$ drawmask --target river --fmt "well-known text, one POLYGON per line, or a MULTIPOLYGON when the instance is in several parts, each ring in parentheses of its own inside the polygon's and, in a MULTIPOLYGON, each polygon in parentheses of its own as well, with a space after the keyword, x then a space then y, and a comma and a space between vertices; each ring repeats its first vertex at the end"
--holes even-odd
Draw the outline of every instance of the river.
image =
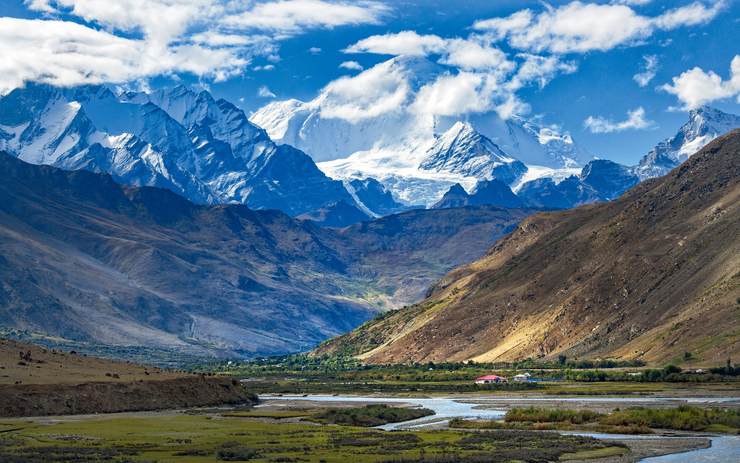
MULTIPOLYGON (((636 405, 649 402, 668 402, 702 404, 740 402, 738 398, 693 397, 689 398, 665 397, 604 398, 600 397, 554 398, 487 398, 483 397, 467 398, 449 398, 445 397, 431 398, 359 396, 324 395, 260 395, 261 400, 360 403, 398 403, 415 405, 433 410, 435 415, 398 423, 393 423, 377 427, 387 431, 416 429, 446 422, 453 418, 472 419, 500 419, 505 415, 506 409, 484 408, 487 403, 513 402, 519 405, 526 405, 533 402, 550 401, 613 403, 617 402, 622 406, 636 405)), ((740 461, 740 436, 718 435, 706 436, 712 440, 712 447, 687 452, 643 459, 641 463, 720 463, 740 461)), ((633 439, 669 439, 673 437, 578 433, 580 434, 602 439, 626 440, 633 439)))

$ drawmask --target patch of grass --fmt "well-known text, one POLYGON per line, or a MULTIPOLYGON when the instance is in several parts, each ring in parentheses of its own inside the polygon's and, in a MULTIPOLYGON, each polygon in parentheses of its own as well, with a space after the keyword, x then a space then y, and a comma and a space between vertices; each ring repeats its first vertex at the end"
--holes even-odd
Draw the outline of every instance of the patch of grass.
POLYGON ((531 407, 526 408, 513 408, 507 412, 504 419, 508 422, 565 422, 573 424, 581 424, 594 422, 600 419, 604 415, 591 411, 585 410, 550 409, 531 407))
POLYGON ((242 445, 237 442, 227 442, 221 445, 221 449, 218 450, 216 454, 217 459, 221 461, 248 461, 259 457, 260 455, 258 451, 252 448, 242 445))
POLYGON ((237 418, 241 417, 246 418, 259 418, 278 419, 297 418, 309 416, 311 412, 304 410, 299 410, 295 409, 291 410, 266 410, 264 411, 255 409, 255 410, 234 411, 221 413, 222 417, 237 418))
POLYGON ((573 453, 562 454, 559 458, 560 461, 582 460, 592 459, 596 459, 619 456, 626 454, 629 450, 623 447, 613 446, 599 449, 589 450, 585 450, 573 453))
POLYGON ((614 412, 600 419, 601 423, 607 425, 628 426, 632 425, 645 426, 653 428, 670 429, 692 431, 708 431, 711 425, 716 429, 732 430, 736 434, 740 428, 740 409, 705 409, 685 405, 676 408, 662 409, 654 409, 642 407, 636 407, 614 412))
POLYGON ((353 408, 332 408, 318 413, 313 416, 313 420, 324 423, 354 426, 372 427, 387 424, 411 420, 433 415, 434 411, 424 408, 412 408, 390 407, 386 405, 378 404, 374 404, 363 407, 353 408))

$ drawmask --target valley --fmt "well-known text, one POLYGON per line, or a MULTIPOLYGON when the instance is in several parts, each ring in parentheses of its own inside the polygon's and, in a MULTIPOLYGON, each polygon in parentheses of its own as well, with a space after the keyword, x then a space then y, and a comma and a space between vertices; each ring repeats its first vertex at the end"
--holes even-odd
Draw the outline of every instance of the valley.
POLYGON ((11 156, 0 154, 3 181, 0 185, 0 275, 0 322, 7 328, 61 338, 64 345, 76 340, 91 345, 118 346, 118 353, 137 346, 155 349, 157 359, 167 361, 166 350, 174 357, 251 356, 306 350, 327 338, 348 331, 380 311, 416 302, 436 279, 455 266, 473 260, 534 210, 485 206, 445 210, 415 210, 338 229, 323 228, 275 210, 255 211, 241 205, 200 206, 164 189, 120 186, 109 176, 83 171, 67 172, 53 167, 29 165, 11 156))

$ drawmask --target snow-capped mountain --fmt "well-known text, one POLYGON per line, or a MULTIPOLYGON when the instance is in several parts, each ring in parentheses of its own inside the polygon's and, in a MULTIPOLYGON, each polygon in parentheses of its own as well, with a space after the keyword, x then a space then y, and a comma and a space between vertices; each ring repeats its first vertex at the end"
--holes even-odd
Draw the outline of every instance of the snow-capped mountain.
POLYGON ((316 98, 307 102, 292 100, 273 102, 255 112, 249 119, 265 129, 273 140, 293 145, 309 154, 329 177, 344 179, 371 177, 378 179, 391 190, 396 198, 408 204, 433 205, 453 185, 458 183, 471 190, 479 180, 499 178, 511 186, 526 177, 528 181, 543 175, 566 177, 590 160, 591 156, 568 135, 559 133, 556 129, 517 117, 504 120, 494 111, 461 117, 449 116, 435 116, 413 110, 413 101, 419 91, 438 77, 450 73, 446 67, 423 58, 403 56, 385 61, 351 78, 345 78, 327 85, 316 98), (364 82, 381 83, 382 93, 373 97, 365 95, 364 82), (491 172, 496 166, 504 166, 497 175, 491 172))
POLYGON ((478 183, 472 193, 468 194, 461 185, 457 184, 453 185, 445 194, 440 201, 433 206, 434 209, 440 209, 469 206, 478 206, 487 205, 505 208, 520 208, 525 206, 524 201, 511 191, 508 185, 497 179, 483 180, 478 183))
POLYGON ((689 121, 681 127, 676 135, 660 142, 645 156, 641 160, 639 164, 635 169, 635 173, 642 179, 650 178, 664 175, 669 171, 683 162, 715 138, 735 128, 740 127, 740 116, 723 112, 714 108, 705 106, 689 112, 689 121))
POLYGON ((439 137, 427 152, 427 156, 420 165, 422 169, 440 172, 448 172, 481 179, 488 179, 495 178, 509 185, 518 180, 528 170, 524 164, 510 157, 489 139, 478 132, 468 122, 456 122, 451 128, 439 137))
POLYGON ((242 111, 224 100, 216 100, 206 91, 196 93, 182 86, 151 93, 125 93, 117 95, 105 86, 89 86, 66 89, 34 84, 13 91, 0 99, 0 147, 27 162, 52 165, 68 170, 84 169, 109 173, 120 183, 163 187, 176 192, 197 203, 243 203, 253 208, 277 208, 294 216, 339 201, 354 202, 340 181, 331 180, 319 170, 309 156, 289 146, 279 146, 272 142, 266 132, 250 122, 242 111))
POLYGON ((517 192, 518 196, 529 205, 534 207, 557 208, 568 208, 599 201, 609 201, 616 198, 640 181, 632 168, 607 160, 595 160, 588 163, 578 175, 573 175, 557 182, 551 178, 543 177, 523 184, 517 192))

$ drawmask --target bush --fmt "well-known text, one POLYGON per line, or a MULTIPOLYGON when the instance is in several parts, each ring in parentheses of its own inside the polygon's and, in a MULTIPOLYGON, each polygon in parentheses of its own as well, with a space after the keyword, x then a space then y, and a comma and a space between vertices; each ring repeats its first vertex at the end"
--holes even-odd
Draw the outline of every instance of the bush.
POLYGON ((216 454, 217 459, 223 461, 247 461, 259 457, 259 454, 257 450, 247 447, 235 442, 229 442, 222 444, 222 447, 216 454))
POLYGON ((615 412, 601 419, 601 424, 620 426, 647 426, 653 428, 659 428, 692 431, 703 431, 712 425, 721 425, 740 430, 740 410, 706 409, 684 405, 676 408, 666 409, 653 409, 641 407, 637 407, 615 412))
POLYGON ((513 408, 506 413, 504 420, 507 422, 522 422, 559 423, 565 422, 573 424, 582 424, 596 421, 604 415, 592 411, 586 410, 543 409, 542 408, 528 407, 530 408, 513 408))
POLYGON ((357 408, 339 408, 331 409, 315 414, 313 418, 318 421, 326 423, 354 426, 361 426, 372 427, 386 424, 411 420, 435 414, 432 410, 421 408, 409 408, 389 407, 386 405, 366 405, 368 406, 357 408))

